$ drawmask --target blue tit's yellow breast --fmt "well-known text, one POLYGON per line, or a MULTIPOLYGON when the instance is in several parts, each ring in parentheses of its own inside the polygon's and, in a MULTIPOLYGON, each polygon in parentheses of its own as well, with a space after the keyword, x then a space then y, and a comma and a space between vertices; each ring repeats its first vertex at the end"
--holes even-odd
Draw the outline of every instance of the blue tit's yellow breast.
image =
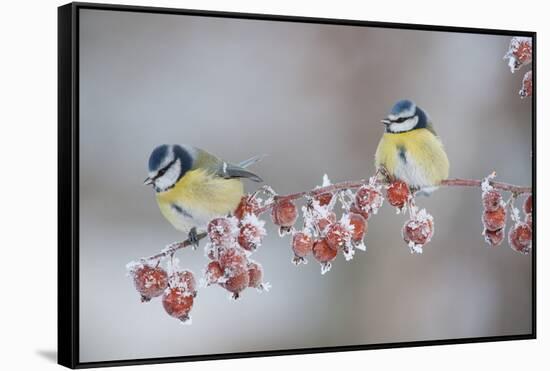
POLYGON ((375 167, 383 166, 393 175, 405 181, 411 185, 416 185, 423 186, 439 184, 442 180, 447 178, 449 173, 449 162, 441 141, 429 130, 423 128, 401 133, 385 133, 379 143, 375 157, 375 167))
POLYGON ((203 227, 212 217, 225 215, 234 211, 243 196, 244 191, 242 182, 238 179, 225 179, 202 169, 189 171, 169 190, 157 193, 157 201, 164 216, 178 229, 187 231, 192 227, 203 227))

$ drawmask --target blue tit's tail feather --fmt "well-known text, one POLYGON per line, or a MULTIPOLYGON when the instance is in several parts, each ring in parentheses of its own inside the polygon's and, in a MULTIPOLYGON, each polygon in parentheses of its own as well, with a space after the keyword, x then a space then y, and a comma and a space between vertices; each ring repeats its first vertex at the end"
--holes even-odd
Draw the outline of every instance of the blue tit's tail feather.
POLYGON ((218 175, 228 179, 231 178, 246 178, 256 182, 263 182, 262 178, 255 174, 245 169, 247 167, 253 164, 262 160, 266 155, 259 155, 243 161, 236 165, 224 162, 218 172, 218 175))
POLYGON ((225 168, 222 172, 224 178, 246 178, 256 182, 263 182, 263 179, 257 175, 247 170, 240 166, 236 165, 226 164, 225 168))
POLYGON ((243 161, 238 164, 238 166, 242 168, 246 168, 262 160, 268 155, 265 154, 262 154, 258 155, 243 161))

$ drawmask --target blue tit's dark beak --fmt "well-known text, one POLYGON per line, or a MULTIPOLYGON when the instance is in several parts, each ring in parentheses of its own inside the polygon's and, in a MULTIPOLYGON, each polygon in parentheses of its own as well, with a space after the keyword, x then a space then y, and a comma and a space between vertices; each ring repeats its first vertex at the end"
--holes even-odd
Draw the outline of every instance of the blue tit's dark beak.
POLYGON ((144 181, 143 184, 146 185, 150 185, 154 183, 154 181, 151 177, 147 177, 144 181))
POLYGON ((386 118, 384 119, 382 119, 381 122, 383 124, 387 126, 387 125, 391 124, 391 120, 390 120, 386 118))

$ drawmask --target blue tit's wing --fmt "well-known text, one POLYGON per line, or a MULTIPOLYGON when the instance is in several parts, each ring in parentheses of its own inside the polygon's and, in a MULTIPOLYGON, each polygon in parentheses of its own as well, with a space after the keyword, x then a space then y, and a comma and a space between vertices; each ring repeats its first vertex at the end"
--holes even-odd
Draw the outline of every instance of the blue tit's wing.
POLYGON ((225 161, 201 149, 194 147, 197 154, 195 158, 193 168, 195 169, 200 168, 207 169, 214 174, 225 179, 238 178, 246 178, 258 182, 263 182, 263 180, 257 175, 245 169, 247 167, 261 160, 264 156, 262 155, 253 157, 238 164, 233 164, 225 161))
POLYGON ((418 106, 416 112, 419 118, 419 122, 417 126, 419 128, 424 128, 431 132, 433 135, 437 136, 437 134, 434 128, 431 120, 428 114, 420 108, 418 106))
POLYGON ((217 175, 227 179, 232 178, 246 178, 256 182, 263 182, 262 178, 255 174, 247 170, 243 167, 239 165, 230 164, 225 162, 223 162, 217 172, 217 175))

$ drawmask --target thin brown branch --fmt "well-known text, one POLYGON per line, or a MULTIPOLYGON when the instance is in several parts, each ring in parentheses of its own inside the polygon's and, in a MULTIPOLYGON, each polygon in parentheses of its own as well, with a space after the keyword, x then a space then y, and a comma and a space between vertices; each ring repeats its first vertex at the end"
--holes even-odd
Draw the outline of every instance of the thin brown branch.
MULTIPOLYGON (((193 244, 188 240, 184 240, 186 241, 176 242, 171 244, 167 246, 160 252, 154 255, 144 258, 139 259, 142 261, 151 261, 158 260, 164 258, 173 254, 177 251, 184 248, 191 246, 193 244)), ((197 241, 201 240, 207 236, 207 232, 203 232, 196 235, 197 241)))
MULTIPOLYGON (((496 189, 504 191, 511 192, 517 195, 522 194, 529 193, 533 192, 532 191, 531 187, 518 186, 506 183, 501 182, 490 181, 488 183, 496 189)), ((464 179, 453 178, 455 179, 449 179, 442 181, 441 186, 451 186, 474 187, 481 187, 482 181, 478 180, 464 179)))
MULTIPOLYGON (((275 204, 282 199, 293 200, 297 200, 307 196, 312 197, 326 193, 332 193, 343 190, 352 190, 357 189, 370 183, 368 179, 367 180, 351 181, 346 181, 306 191, 285 195, 275 195, 272 200, 261 207, 255 212, 259 215, 272 209, 275 204)), ((162 259, 172 254, 181 249, 191 246, 193 244, 188 240, 172 243, 160 252, 154 255, 139 260, 144 261, 153 261, 162 259)), ((515 196, 532 192, 531 187, 518 186, 501 182, 489 181, 490 185, 499 190, 513 193, 515 196)), ((441 186, 450 187, 481 187, 483 180, 453 178, 442 181, 441 186)), ((197 235, 197 240, 203 240, 207 235, 206 231, 197 235)), ((378 179, 377 184, 385 184, 387 181, 378 179)), ((375 175, 376 177, 379 173, 378 171, 375 175)))

